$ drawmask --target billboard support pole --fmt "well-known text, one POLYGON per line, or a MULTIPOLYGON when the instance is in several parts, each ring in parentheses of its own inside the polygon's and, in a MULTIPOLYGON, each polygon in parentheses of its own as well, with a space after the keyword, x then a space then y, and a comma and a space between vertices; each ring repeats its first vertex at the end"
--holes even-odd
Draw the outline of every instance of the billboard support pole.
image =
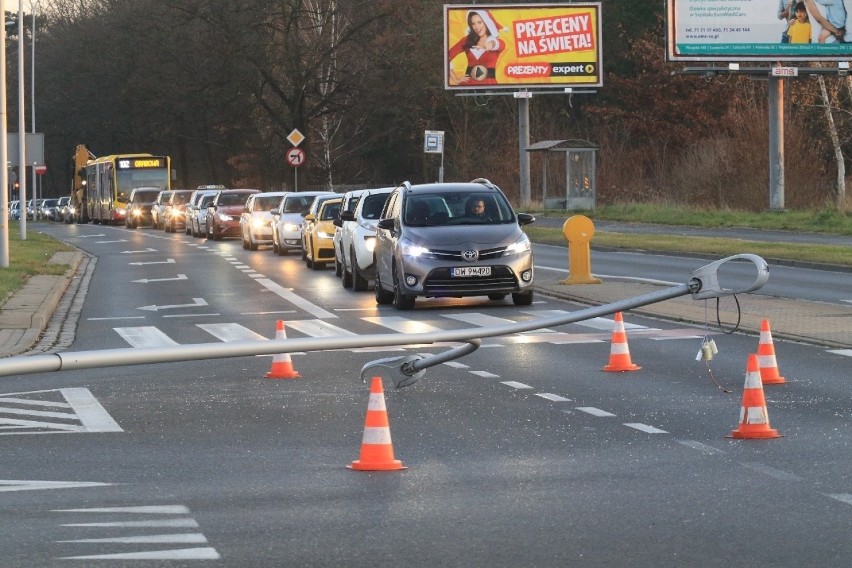
POLYGON ((519 184, 521 207, 525 206, 529 204, 531 200, 530 154, 525 150, 529 147, 530 141, 529 112, 529 98, 518 98, 519 106, 519 177, 520 179, 519 184))
POLYGON ((784 128, 783 123, 784 119, 783 100, 784 84, 782 78, 770 76, 768 81, 769 99, 769 164, 770 168, 769 185, 769 210, 774 211, 784 211, 784 128))

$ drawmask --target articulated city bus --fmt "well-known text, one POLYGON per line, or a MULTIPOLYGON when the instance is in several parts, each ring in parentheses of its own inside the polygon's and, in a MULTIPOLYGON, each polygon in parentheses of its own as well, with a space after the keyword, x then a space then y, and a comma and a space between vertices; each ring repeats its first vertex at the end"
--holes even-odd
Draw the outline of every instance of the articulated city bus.
POLYGON ((125 223, 127 200, 132 190, 137 187, 155 187, 169 191, 171 178, 170 160, 169 156, 155 156, 148 154, 123 154, 106 156, 88 160, 85 167, 85 206, 88 219, 97 224, 121 224, 125 223))

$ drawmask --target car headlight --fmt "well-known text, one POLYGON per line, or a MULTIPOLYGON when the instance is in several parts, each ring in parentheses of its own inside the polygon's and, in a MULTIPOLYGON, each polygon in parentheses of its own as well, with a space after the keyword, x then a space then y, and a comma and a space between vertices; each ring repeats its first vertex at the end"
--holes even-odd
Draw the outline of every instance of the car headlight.
POLYGON ((520 254, 531 251, 531 244, 529 239, 526 234, 522 234, 520 238, 515 242, 507 247, 504 252, 504 256, 508 256, 520 254))
POLYGON ((220 220, 223 221, 232 221, 233 217, 230 215, 222 213, 218 213, 217 215, 220 220))
POLYGON ((170 214, 172 218, 176 219, 184 217, 183 216, 183 212, 178 210, 172 210, 170 214))
POLYGON ((317 231, 317 234, 318 238, 325 239, 333 239, 334 233, 329 233, 325 231, 317 231))
POLYGON ((368 252, 374 252, 376 245, 376 236, 365 236, 364 239, 365 243, 365 247, 368 252))
POLYGON ((402 255, 416 258, 420 257, 425 258, 434 258, 433 253, 427 248, 416 244, 407 240, 403 240, 400 242, 402 249, 402 255))
POLYGON ((120 215, 125 215, 126 213, 126 209, 124 208, 116 208, 116 213, 120 215))
POLYGON ((283 230, 291 232, 296 231, 298 231, 299 227, 297 224, 289 223, 285 223, 283 226, 283 230))
POLYGON ((258 230, 261 229, 265 228, 270 223, 267 221, 265 221, 261 219, 253 219, 251 222, 251 227, 258 230))

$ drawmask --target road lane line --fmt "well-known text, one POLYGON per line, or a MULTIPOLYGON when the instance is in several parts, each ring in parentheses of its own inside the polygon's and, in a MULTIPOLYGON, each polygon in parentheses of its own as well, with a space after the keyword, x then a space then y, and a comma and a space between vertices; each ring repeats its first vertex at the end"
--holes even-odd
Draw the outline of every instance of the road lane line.
POLYGON ((318 318, 325 319, 337 319, 338 316, 327 311, 292 292, 269 279, 257 279, 256 281, 266 288, 280 297, 318 318))
POLYGON ((536 396, 555 402, 568 402, 572 399, 565 398, 561 396, 555 394, 549 393, 536 393, 536 396))
POLYGON ((146 348, 151 347, 174 346, 179 344, 177 343, 156 327, 150 326, 142 326, 138 327, 129 327, 115 328, 113 329, 133 347, 146 348))
POLYGON ((651 434, 667 434, 668 432, 651 426, 640 423, 626 423, 623 425, 629 427, 651 434))
POLYGON ((593 407, 574 407, 578 410, 585 413, 595 416, 600 417, 615 417, 616 415, 606 411, 593 407))
POLYGON ((516 389, 531 389, 534 388, 530 386, 516 381, 505 381, 500 384, 503 384, 516 389))

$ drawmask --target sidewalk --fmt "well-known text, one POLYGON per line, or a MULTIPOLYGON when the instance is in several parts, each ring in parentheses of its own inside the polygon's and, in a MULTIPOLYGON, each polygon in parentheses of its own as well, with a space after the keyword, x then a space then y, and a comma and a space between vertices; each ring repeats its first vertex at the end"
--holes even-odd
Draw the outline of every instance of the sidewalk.
MULTIPOLYGON (((740 317, 740 330, 759 335, 762 319, 769 320, 773 338, 799 341, 833 348, 852 349, 852 307, 751 294, 739 296, 739 314, 735 301, 729 297, 721 300, 719 308, 720 318, 725 329, 731 329, 740 317)), ((0 357, 19 355, 31 349, 46 330, 51 318, 73 278, 80 276, 76 274, 83 257, 82 252, 58 252, 50 261, 70 266, 63 276, 35 276, 0 308, 0 357)), ((563 285, 558 278, 539 275, 536 284, 537 293, 569 300, 588 305, 599 305, 617 301, 658 290, 664 287, 650 284, 610 280, 599 284, 577 285, 563 285)), ((703 326, 706 322, 711 330, 718 330, 716 311, 716 300, 693 300, 690 295, 631 310, 635 313, 703 326)))

